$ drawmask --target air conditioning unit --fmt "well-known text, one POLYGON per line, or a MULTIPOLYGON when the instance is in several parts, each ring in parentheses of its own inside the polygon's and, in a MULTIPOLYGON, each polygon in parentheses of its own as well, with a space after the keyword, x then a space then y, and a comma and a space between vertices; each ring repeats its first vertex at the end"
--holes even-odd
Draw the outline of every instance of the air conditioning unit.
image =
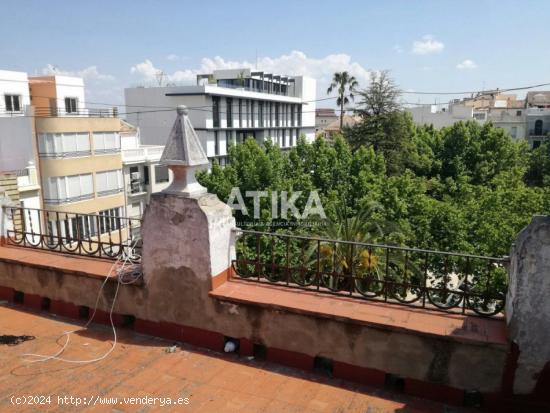
POLYGON ((138 172, 132 172, 130 175, 131 180, 133 181, 140 180, 140 173, 138 172))

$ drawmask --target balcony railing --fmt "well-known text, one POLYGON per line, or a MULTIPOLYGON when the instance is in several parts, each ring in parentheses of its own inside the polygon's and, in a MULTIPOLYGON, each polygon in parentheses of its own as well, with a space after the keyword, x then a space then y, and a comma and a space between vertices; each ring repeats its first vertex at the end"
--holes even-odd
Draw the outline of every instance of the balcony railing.
POLYGON ((133 181, 129 184, 127 186, 127 192, 131 195, 143 194, 147 192, 147 185, 142 181, 136 180, 138 181, 133 181))
POLYGON ((128 162, 159 161, 165 146, 157 145, 152 145, 150 146, 142 146, 138 148, 126 149, 122 149, 122 157, 123 161, 128 162))
POLYGON ((118 108, 101 109, 97 109, 93 108, 89 109, 80 109, 73 111, 68 112, 64 110, 58 108, 42 107, 37 107, 33 110, 36 117, 100 117, 104 117, 109 118, 118 117, 118 108))
POLYGON ((507 272, 505 268, 509 259, 401 247, 251 231, 237 229, 237 256, 233 263, 234 271, 240 279, 259 283, 310 290, 322 293, 341 295, 361 299, 373 300, 443 311, 486 316, 501 315, 505 304, 507 272))
POLYGON ((130 261, 138 264, 141 260, 141 243, 139 235, 139 229, 141 225, 141 219, 106 215, 102 214, 85 214, 17 207, 2 207, 11 221, 7 231, 7 242, 11 245, 59 252, 69 254, 114 259, 127 256, 130 261))

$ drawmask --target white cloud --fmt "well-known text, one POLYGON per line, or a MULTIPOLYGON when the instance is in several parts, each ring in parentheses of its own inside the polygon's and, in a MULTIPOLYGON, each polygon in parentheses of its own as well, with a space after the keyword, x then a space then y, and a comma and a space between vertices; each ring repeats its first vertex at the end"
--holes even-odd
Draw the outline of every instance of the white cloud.
POLYGON ((81 77, 86 81, 108 81, 116 79, 111 75, 100 73, 95 65, 79 70, 73 71, 63 70, 51 64, 47 64, 42 70, 43 75, 56 75, 81 77))
MULTIPOLYGON (((360 64, 351 60, 351 56, 344 54, 333 54, 320 58, 307 57, 305 53, 296 50, 287 54, 276 57, 263 57, 258 59, 257 69, 262 71, 281 74, 310 76, 317 80, 317 92, 318 98, 324 98, 334 72, 349 71, 358 81, 361 89, 369 84, 369 71, 360 64)), ((172 73, 163 73, 163 83, 194 84, 198 73, 210 73, 214 70, 221 69, 249 68, 256 69, 256 63, 246 61, 238 61, 226 60, 219 56, 212 58, 203 58, 199 67, 194 69, 179 70, 172 73)), ((130 71, 140 82, 153 83, 158 82, 158 75, 162 70, 154 65, 151 60, 148 59, 131 67, 130 71)))
POLYGON ((469 59, 467 59, 461 62, 456 65, 456 68, 460 70, 471 70, 477 68, 477 64, 473 61, 469 59))
POLYGON ((411 51, 413 54, 422 55, 434 54, 442 52, 445 47, 443 43, 437 40, 431 35, 424 35, 421 40, 417 40, 413 42, 413 46, 411 51))
POLYGON ((393 46, 393 49, 396 53, 401 54, 403 53, 403 48, 398 44, 397 44, 393 46))
POLYGON ((179 60, 179 56, 175 54, 170 54, 166 56, 166 59, 170 61, 174 61, 179 60))

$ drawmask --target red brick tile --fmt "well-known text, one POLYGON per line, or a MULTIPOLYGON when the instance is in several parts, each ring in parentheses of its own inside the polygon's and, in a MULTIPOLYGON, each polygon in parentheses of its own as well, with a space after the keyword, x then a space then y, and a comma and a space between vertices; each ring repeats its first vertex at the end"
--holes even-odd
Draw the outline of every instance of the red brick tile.
POLYGON ((219 352, 223 351, 224 343, 224 337, 221 333, 212 332, 192 327, 182 326, 182 340, 187 343, 201 347, 205 347, 219 352))
POLYGON ((339 378, 359 383, 381 387, 384 385, 385 379, 385 372, 375 369, 356 366, 343 362, 333 361, 333 374, 335 378, 339 378))
POLYGON ((40 310, 42 309, 42 305, 43 299, 42 297, 38 295, 25 293, 24 296, 24 300, 23 305, 34 310, 40 310))
POLYGON ((79 307, 73 304, 62 301, 56 300, 52 300, 50 303, 49 312, 66 317, 72 318, 74 319, 78 319, 80 314, 79 307))
POLYGON ((461 390, 447 386, 406 378, 405 381, 405 393, 411 395, 437 401, 458 405, 462 405, 464 400, 464 390, 461 390))
POLYGON ((246 338, 240 338, 239 343, 239 352, 240 356, 246 357, 247 356, 253 356, 254 354, 253 343, 249 340, 246 338))
POLYGON ((267 359, 270 361, 288 366, 297 368, 305 370, 313 370, 313 357, 300 353, 281 349, 273 348, 267 348, 267 359))
POLYGON ((14 294, 14 289, 12 288, 4 287, 0 286, 0 300, 6 300, 10 302, 14 301, 13 300, 14 294))

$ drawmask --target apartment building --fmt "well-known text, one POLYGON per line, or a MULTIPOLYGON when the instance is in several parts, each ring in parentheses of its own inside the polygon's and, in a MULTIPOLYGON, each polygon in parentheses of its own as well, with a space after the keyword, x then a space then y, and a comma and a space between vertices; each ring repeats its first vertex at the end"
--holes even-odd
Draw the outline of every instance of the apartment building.
POLYGON ((147 144, 164 144, 173 124, 173 111, 168 110, 182 104, 189 108, 189 117, 210 160, 217 158, 222 166, 226 161, 228 147, 232 144, 238 144, 249 138, 255 139, 259 142, 270 139, 282 148, 289 148, 296 145, 298 137, 303 135, 311 142, 315 136, 315 114, 316 80, 303 76, 285 76, 246 69, 219 70, 209 74, 198 75, 196 86, 139 87, 125 89, 125 100, 127 107, 141 107, 140 114, 128 114, 128 121, 140 128, 142 141, 147 144))
MULTIPOLYGON (((37 168, 38 162, 35 139, 33 111, 30 105, 29 82, 27 74, 23 72, 0 70, 0 191, 3 190, 14 204, 22 205, 26 208, 41 208, 41 194, 37 168)), ((30 226, 38 227, 36 214, 27 214, 24 221, 30 226)))
POLYGON ((29 77, 30 102, 35 112, 35 127, 40 179, 42 186, 42 202, 44 209, 48 210, 45 225, 49 234, 70 239, 76 238, 80 235, 93 236, 118 231, 117 237, 125 236, 122 232, 122 221, 115 218, 125 216, 125 200, 122 169, 121 144, 120 138, 121 122, 115 110, 89 110, 86 106, 84 84, 81 78, 62 76, 29 77), (85 214, 99 214, 100 218, 94 217, 85 214))
POLYGON ((172 172, 164 165, 160 165, 160 159, 165 145, 141 145, 140 132, 139 128, 123 121, 120 133, 121 139, 121 149, 123 168, 123 179, 125 187, 126 201, 126 207, 125 216, 132 218, 141 218, 142 215, 152 193, 161 191, 168 186, 172 178, 172 172))
POLYGON ((315 115, 315 130, 316 134, 322 133, 326 127, 332 124, 339 119, 338 115, 336 114, 335 109, 329 108, 317 108, 315 115))
POLYGON ((414 122, 420 125, 430 124, 437 128, 449 126, 459 121, 474 120, 482 124, 489 121, 495 126, 508 132, 512 138, 519 140, 526 140, 531 147, 539 146, 546 133, 540 125, 545 119, 550 127, 550 110, 528 104, 528 100, 518 99, 516 95, 502 94, 497 90, 492 92, 487 92, 470 98, 453 100, 447 104, 435 105, 422 105, 405 109, 412 115, 414 122), (535 124, 538 120, 538 129, 535 124))

